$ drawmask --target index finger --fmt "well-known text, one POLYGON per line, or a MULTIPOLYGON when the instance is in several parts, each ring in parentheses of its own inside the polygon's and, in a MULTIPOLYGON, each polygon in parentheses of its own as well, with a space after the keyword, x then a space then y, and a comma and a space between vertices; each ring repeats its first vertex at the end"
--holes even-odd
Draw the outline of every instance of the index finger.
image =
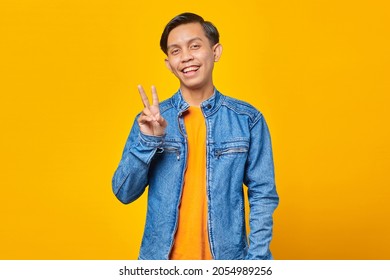
POLYGON ((153 105, 158 106, 159 106, 159 101, 156 88, 154 85, 151 87, 152 91, 152 97, 153 105))
POLYGON ((150 105, 146 94, 145 93, 145 92, 142 86, 140 85, 138 85, 138 90, 141 97, 143 103, 145 107, 150 107, 150 105))

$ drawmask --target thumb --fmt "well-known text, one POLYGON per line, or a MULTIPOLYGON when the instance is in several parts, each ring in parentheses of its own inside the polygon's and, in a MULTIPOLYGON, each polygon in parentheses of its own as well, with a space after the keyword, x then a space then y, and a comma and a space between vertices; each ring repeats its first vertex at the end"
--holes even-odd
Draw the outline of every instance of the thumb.
POLYGON ((167 125, 167 123, 165 119, 158 113, 155 117, 157 122, 163 127, 166 127, 167 125))

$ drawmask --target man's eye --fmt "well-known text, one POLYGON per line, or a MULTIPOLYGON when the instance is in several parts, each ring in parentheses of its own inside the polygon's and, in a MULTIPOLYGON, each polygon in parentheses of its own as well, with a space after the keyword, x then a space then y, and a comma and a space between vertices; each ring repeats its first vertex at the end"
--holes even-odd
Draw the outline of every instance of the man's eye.
POLYGON ((179 50, 177 49, 173 49, 171 52, 172 55, 178 54, 179 50))
POLYGON ((191 48, 194 49, 199 49, 200 47, 200 45, 198 44, 195 44, 191 45, 191 48))

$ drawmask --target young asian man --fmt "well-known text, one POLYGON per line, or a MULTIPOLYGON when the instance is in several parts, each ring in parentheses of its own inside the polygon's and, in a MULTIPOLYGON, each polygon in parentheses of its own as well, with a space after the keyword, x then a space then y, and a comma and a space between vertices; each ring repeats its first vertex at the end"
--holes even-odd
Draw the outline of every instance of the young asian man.
POLYGON ((118 167, 113 178, 113 191, 119 200, 128 204, 140 197, 148 186, 148 203, 146 223, 139 259, 273 259, 269 247, 272 237, 273 220, 272 215, 279 201, 274 182, 274 170, 269 130, 262 114, 248 103, 225 96, 216 89, 213 82, 213 65, 220 59, 222 52, 218 31, 213 24, 193 13, 183 13, 172 19, 164 29, 160 42, 161 48, 167 56, 165 60, 166 66, 180 81, 180 89, 170 98, 160 103, 155 87, 152 87, 152 98, 151 103, 141 85, 138 88, 144 107, 143 111, 137 116, 128 138, 118 167), (249 219, 250 233, 246 234, 243 184, 247 186, 250 209, 249 219))

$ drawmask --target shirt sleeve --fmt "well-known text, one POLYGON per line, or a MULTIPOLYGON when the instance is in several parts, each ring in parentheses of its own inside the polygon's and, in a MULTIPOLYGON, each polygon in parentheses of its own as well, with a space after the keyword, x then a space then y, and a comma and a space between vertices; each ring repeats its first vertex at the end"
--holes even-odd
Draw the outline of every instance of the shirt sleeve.
POLYGON ((273 220, 273 213, 279 202, 279 198, 276 189, 274 175, 274 168, 272 151, 270 134, 265 120, 261 114, 251 129, 251 140, 244 179, 244 183, 248 188, 248 199, 250 208, 249 219, 250 230, 249 237, 249 248, 245 259, 273 259, 269 246, 272 238, 273 220))
POLYGON ((124 148, 121 159, 112 179, 112 189, 117 198, 123 203, 127 204, 135 200, 142 195, 148 183, 148 175, 150 163, 158 148, 161 147, 164 140, 165 135, 161 136, 152 136, 143 134, 140 132, 138 123, 136 118, 129 135, 124 148))

